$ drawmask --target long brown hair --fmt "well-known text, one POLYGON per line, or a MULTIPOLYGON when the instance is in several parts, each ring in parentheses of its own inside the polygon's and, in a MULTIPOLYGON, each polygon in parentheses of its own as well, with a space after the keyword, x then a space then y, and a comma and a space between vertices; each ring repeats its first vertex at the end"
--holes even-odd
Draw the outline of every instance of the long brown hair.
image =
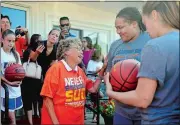
MULTIPOLYGON (((8 29, 4 31, 2 35, 3 40, 7 35, 11 34, 15 36, 15 33, 11 30, 8 29)), ((10 51, 12 52, 15 58, 17 64, 18 62, 19 64, 19 57, 16 50, 15 51, 15 47, 13 47, 10 51)), ((3 44, 2 45, 3 47, 3 44)))
POLYGON ((172 27, 172 28, 179 29, 180 29, 179 18, 179 2, 167 2, 157 1, 159 2, 155 1, 149 1, 151 2, 146 2, 146 3, 143 7, 143 15, 145 15, 149 16, 154 9, 155 11, 156 9, 157 13, 158 11, 161 17, 163 22, 168 25, 172 27))

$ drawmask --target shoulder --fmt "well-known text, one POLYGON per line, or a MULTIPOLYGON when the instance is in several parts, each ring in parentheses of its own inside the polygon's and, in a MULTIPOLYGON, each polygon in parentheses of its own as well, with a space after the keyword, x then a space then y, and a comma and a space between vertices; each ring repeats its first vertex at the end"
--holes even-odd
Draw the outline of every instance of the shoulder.
POLYGON ((65 69, 64 66, 61 61, 59 61, 55 63, 48 69, 51 71, 59 71, 60 69, 63 70, 65 69))
POLYGON ((120 39, 113 41, 110 47, 110 50, 112 50, 116 49, 119 45, 123 43, 124 42, 120 39))
POLYGON ((143 40, 145 44, 146 43, 150 40, 151 40, 151 39, 150 35, 146 32, 142 32, 140 35, 140 41, 143 42, 143 40))
POLYGON ((111 45, 111 46, 118 45, 124 42, 120 39, 116 39, 118 40, 113 41, 111 45))
POLYGON ((85 75, 84 71, 83 70, 83 69, 78 66, 78 72, 81 74, 85 75))

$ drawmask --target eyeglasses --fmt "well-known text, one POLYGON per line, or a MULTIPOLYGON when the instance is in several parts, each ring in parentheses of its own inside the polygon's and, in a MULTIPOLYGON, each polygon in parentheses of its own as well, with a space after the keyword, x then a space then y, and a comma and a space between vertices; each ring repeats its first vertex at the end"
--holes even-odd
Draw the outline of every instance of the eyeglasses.
POLYGON ((1 24, 10 24, 10 22, 8 21, 2 21, 1 24))
POLYGON ((69 26, 69 24, 61 24, 60 26, 62 27, 67 26, 69 26))

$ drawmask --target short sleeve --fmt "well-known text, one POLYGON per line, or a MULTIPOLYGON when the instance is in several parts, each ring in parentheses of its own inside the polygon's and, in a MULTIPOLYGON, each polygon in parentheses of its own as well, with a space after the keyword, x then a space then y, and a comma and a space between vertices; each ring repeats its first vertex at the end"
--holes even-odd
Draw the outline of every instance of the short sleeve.
POLYGON ((40 95, 42 96, 46 96, 52 98, 53 98, 57 91, 59 87, 58 83, 59 83, 58 79, 60 74, 59 75, 59 71, 57 65, 53 65, 55 66, 50 67, 46 74, 44 82, 40 95))
POLYGON ((162 87, 164 85, 165 75, 167 59, 166 58, 162 51, 156 46, 154 45, 146 45, 142 51, 141 61, 140 70, 138 74, 138 77, 144 77, 152 79, 157 80, 159 85, 162 87))
POLYGON ((83 78, 85 81, 85 87, 87 90, 93 87, 93 83, 94 84, 92 80, 88 78, 82 70, 81 70, 83 78))
POLYGON ((86 89, 88 89, 92 88, 94 83, 93 82, 93 81, 88 78, 86 80, 86 89))

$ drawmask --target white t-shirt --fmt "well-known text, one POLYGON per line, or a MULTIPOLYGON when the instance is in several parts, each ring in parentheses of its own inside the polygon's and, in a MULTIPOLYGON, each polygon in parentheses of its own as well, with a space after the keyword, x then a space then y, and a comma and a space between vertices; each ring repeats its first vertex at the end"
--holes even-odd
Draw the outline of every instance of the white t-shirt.
MULTIPOLYGON (((12 52, 9 54, 4 52, 3 48, 1 48, 1 75, 5 76, 4 75, 5 68, 8 62, 16 62, 15 58, 12 52)), ((9 90, 9 98, 16 98, 20 96, 21 96, 21 91, 20 86, 18 87, 13 87, 7 84, 6 84, 9 90)), ((5 91, 3 87, 1 85, 1 97, 5 98, 5 91)), ((18 53, 17 52, 19 60, 19 64, 21 64, 20 57, 18 53)))
MULTIPOLYGON (((89 73, 91 72, 95 72, 100 69, 102 68, 103 64, 100 60, 99 62, 92 60, 91 59, 88 63, 87 67, 87 71, 86 69, 87 73, 91 74, 89 73)), ((95 77, 93 76, 89 76, 87 77, 93 80, 95 80, 95 77)))

